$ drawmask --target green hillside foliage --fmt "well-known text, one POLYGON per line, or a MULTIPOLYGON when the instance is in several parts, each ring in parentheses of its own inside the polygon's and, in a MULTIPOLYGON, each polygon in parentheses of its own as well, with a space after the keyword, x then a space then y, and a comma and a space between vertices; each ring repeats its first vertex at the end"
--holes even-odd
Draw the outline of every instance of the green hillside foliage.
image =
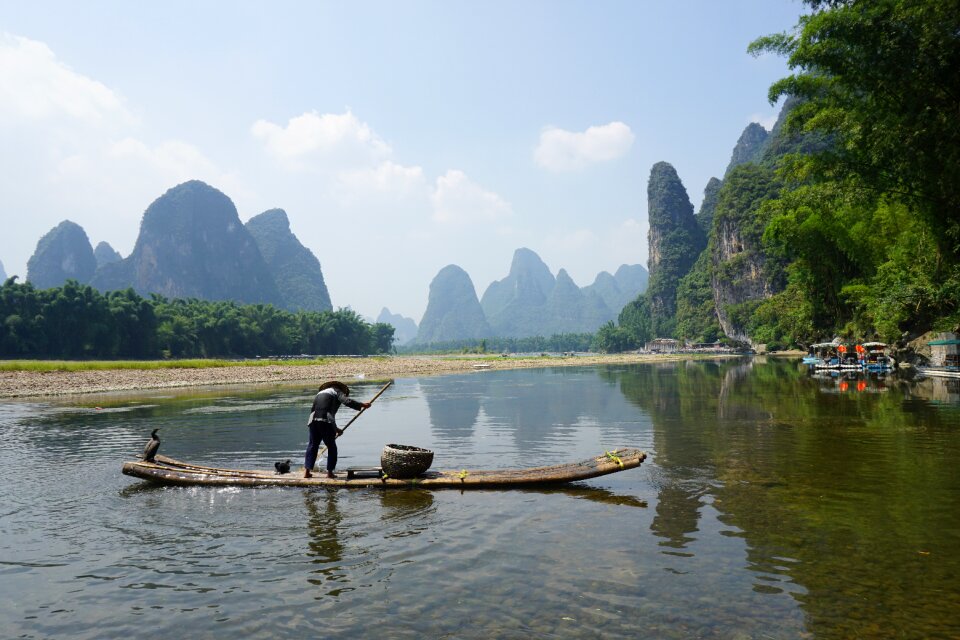
POLYGON ((698 224, 686 191, 674 168, 666 162, 659 162, 653 166, 648 183, 648 205, 651 245, 656 241, 656 247, 651 246, 651 256, 656 255, 658 259, 650 262, 649 284, 646 294, 651 313, 653 333, 658 336, 672 335, 675 331, 676 289, 679 281, 690 269, 705 246, 706 242, 703 231, 698 224))
POLYGON ((646 294, 642 294, 633 301, 627 304, 621 311, 615 324, 611 321, 604 325, 597 331, 594 341, 594 349, 601 352, 613 353, 640 348, 648 341, 654 337, 652 320, 649 299, 646 294))
POLYGON ((385 353, 392 348, 393 327, 381 323, 370 325, 351 309, 322 312, 287 312, 265 304, 244 305, 233 302, 176 299, 172 300, 156 295, 147 300, 130 289, 103 294, 90 286, 68 281, 61 287, 39 290, 29 283, 18 284, 15 277, 6 280, 0 289, 0 359, 25 358, 50 358, 71 359, 241 357, 292 354, 316 354, 333 355, 385 353))
POLYGON ((689 272, 679 283, 677 292, 676 335, 690 342, 714 342, 724 337, 716 314, 710 276, 709 251, 704 251, 689 272))
POLYGON ((772 251, 778 251, 790 262, 788 290, 803 297, 803 303, 792 302, 766 322, 755 323, 807 341, 836 332, 853 337, 875 336, 888 341, 927 330, 956 327, 960 317, 960 122, 956 117, 960 82, 960 13, 954 0, 807 1, 813 12, 801 18, 793 34, 778 34, 757 39, 749 48, 753 53, 773 52, 786 55, 794 73, 771 86, 770 100, 788 96, 801 99, 783 122, 787 133, 828 138, 832 144, 813 153, 791 153, 781 165, 780 175, 794 187, 764 209, 771 216, 764 238, 772 251))
POLYGON ((960 121, 957 110, 960 82, 960 14, 955 0, 804 0, 810 12, 802 16, 792 32, 758 38, 748 49, 756 55, 772 52, 787 57, 792 74, 771 86, 769 100, 787 99, 780 119, 761 149, 731 171, 721 186, 709 232, 707 254, 715 252, 724 230, 743 248, 718 261, 700 258, 679 285, 672 336, 694 341, 711 340, 718 309, 711 307, 711 298, 730 296, 735 301, 718 310, 756 342, 775 348, 801 346, 838 335, 851 339, 878 339, 891 343, 932 330, 957 330, 960 325, 960 121), (760 265, 764 292, 738 290, 748 269, 760 265))
POLYGON ((292 311, 331 311, 332 306, 319 261, 310 250, 303 245, 291 231, 287 214, 283 209, 272 209, 250 219, 245 226, 256 243, 279 292, 282 308, 292 311))

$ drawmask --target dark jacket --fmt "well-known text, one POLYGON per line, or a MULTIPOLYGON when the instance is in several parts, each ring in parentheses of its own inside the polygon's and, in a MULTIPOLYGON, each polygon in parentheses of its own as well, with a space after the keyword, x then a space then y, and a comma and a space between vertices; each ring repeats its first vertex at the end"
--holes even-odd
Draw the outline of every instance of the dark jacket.
POLYGON ((322 422, 336 426, 335 416, 342 403, 357 411, 363 408, 363 404, 351 399, 345 394, 334 388, 329 388, 318 393, 315 398, 313 404, 308 425, 313 423, 322 422))

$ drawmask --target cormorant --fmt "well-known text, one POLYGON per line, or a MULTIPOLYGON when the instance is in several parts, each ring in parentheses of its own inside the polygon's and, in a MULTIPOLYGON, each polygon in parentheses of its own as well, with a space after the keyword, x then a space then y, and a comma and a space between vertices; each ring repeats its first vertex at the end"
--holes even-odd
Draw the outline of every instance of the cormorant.
POLYGON ((157 454, 160 444, 160 440, 157 434, 158 429, 154 429, 151 434, 151 438, 144 448, 143 455, 142 457, 145 462, 154 462, 155 455, 157 454))
POLYGON ((278 474, 285 474, 290 472, 291 462, 289 459, 284 462, 275 462, 275 469, 278 474))

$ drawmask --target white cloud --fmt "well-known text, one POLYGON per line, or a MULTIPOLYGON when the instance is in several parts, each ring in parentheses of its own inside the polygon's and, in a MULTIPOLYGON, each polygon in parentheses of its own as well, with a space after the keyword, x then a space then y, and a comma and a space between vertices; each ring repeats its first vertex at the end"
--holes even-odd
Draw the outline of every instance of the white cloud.
POLYGON ((20 212, 15 220, 5 220, 7 235, 0 234, 0 253, 14 264, 25 264, 36 239, 67 216, 84 227, 93 243, 104 238, 123 253, 131 249, 142 213, 151 202, 175 184, 191 179, 203 180, 227 193, 235 201, 250 194, 245 182, 219 168, 200 149, 180 139, 151 143, 141 138, 138 121, 115 90, 66 66, 45 43, 0 33, 0 148, 0 192, 7 212, 20 212))
POLYGON ((58 60, 52 50, 44 43, 13 35, 2 33, 0 37, 0 114, 7 123, 20 121, 37 122, 64 117, 90 125, 134 124, 137 120, 126 108, 121 97, 103 84, 74 71, 58 60))
POLYGON ((612 122, 605 125, 589 127, 585 132, 572 132, 553 127, 545 129, 541 134, 539 143, 534 152, 534 159, 539 166, 549 170, 558 172, 579 170, 590 164, 615 160, 625 155, 633 144, 635 137, 629 126, 621 122, 612 122))
POLYGON ((446 174, 437 178, 435 188, 431 196, 434 220, 443 223, 460 223, 487 222, 500 220, 513 214, 511 205, 496 194, 483 188, 469 179, 464 172, 457 170, 448 170, 446 174))
POLYGON ((261 140, 269 153, 290 169, 337 169, 362 168, 376 165, 389 157, 392 151, 389 145, 380 138, 369 125, 356 118, 348 109, 344 114, 319 114, 315 111, 291 118, 285 127, 262 119, 254 123, 250 130, 254 137, 261 140))
POLYGON ((346 190, 345 199, 350 199, 360 194, 373 194, 401 199, 426 195, 426 182, 422 168, 418 166, 404 166, 389 161, 385 161, 374 167, 340 172, 337 176, 339 182, 346 190))

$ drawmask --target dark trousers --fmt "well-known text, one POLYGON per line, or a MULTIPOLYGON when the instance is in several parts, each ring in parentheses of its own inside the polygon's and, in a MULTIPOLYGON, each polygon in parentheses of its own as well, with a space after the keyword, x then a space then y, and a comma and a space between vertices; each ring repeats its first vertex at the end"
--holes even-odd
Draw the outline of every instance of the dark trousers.
POLYGON ((309 433, 309 439, 305 455, 305 468, 312 471, 316 461, 320 444, 324 444, 327 448, 327 471, 333 471, 336 467, 337 459, 336 428, 333 424, 326 422, 315 422, 308 425, 309 433))

